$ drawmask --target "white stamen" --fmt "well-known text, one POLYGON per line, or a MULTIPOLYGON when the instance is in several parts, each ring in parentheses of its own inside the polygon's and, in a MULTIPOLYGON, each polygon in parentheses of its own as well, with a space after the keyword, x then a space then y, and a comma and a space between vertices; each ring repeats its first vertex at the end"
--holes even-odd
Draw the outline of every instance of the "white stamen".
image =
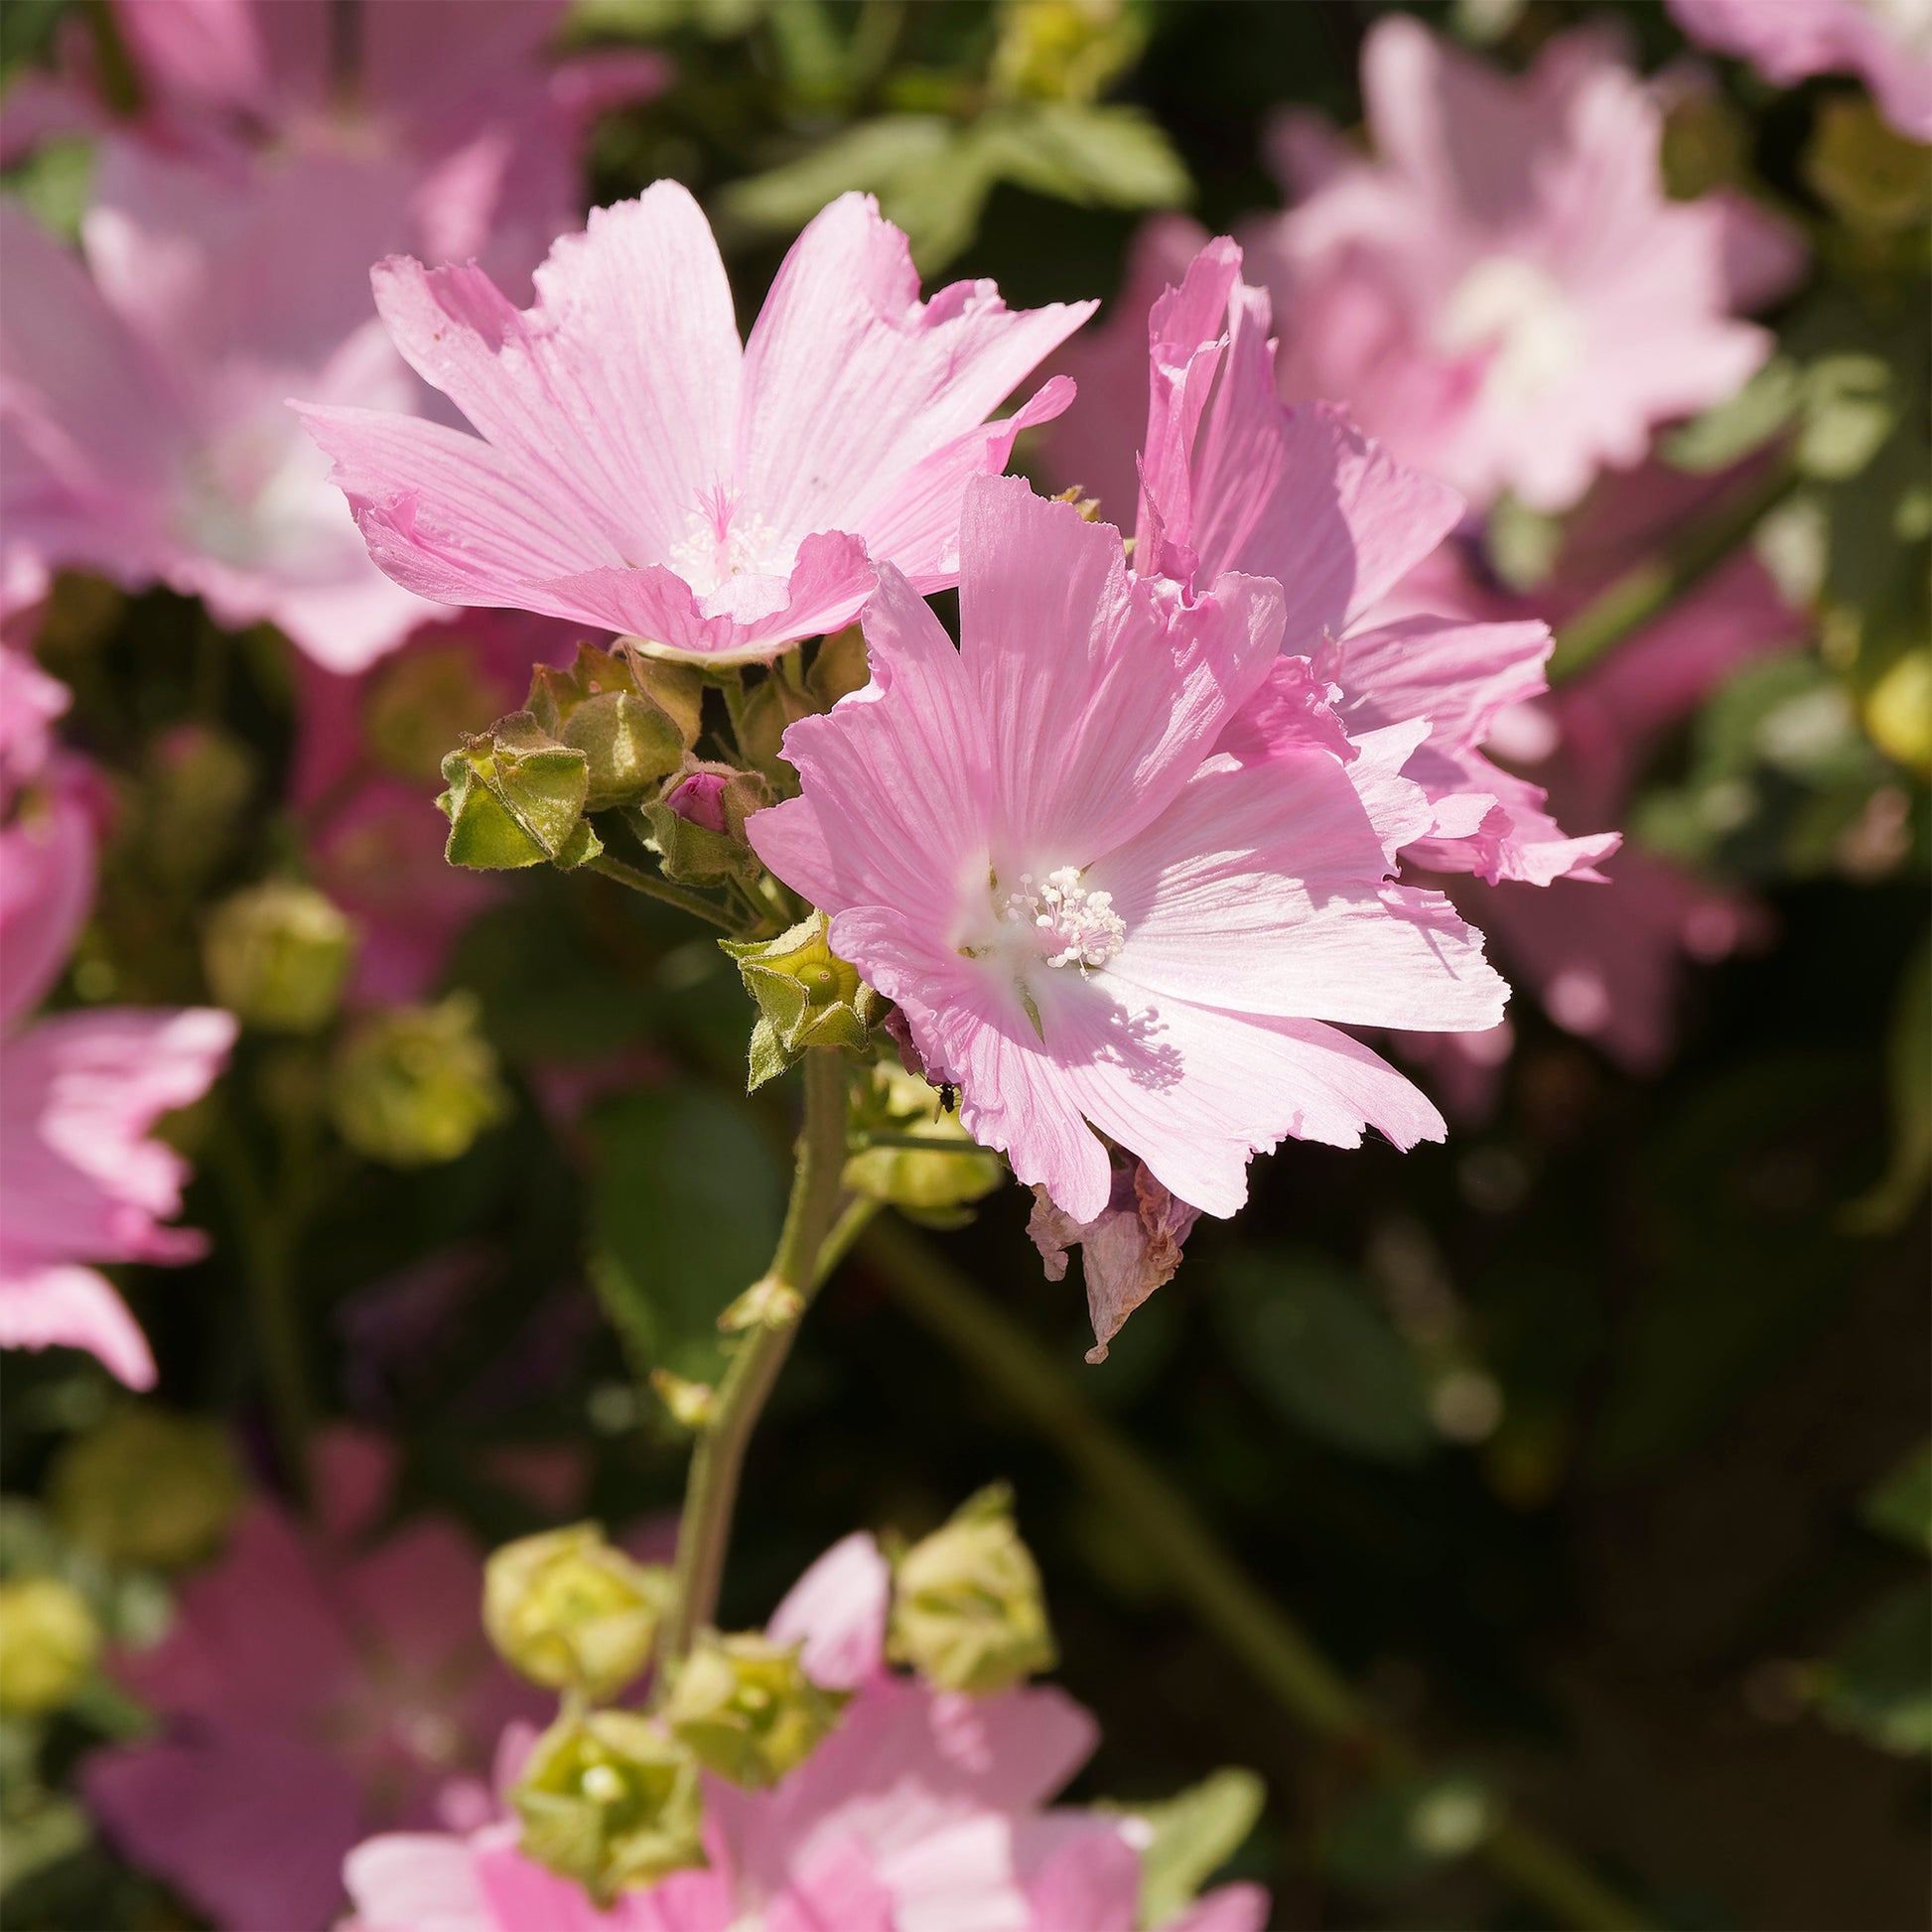
POLYGON ((1043 959, 1047 967, 1077 966, 1083 975, 1093 968, 1104 965, 1121 951, 1126 939, 1126 923, 1112 907, 1110 893, 1081 886, 1079 868, 1062 866, 1037 883, 1031 873, 1022 873, 1018 890, 1008 893, 998 907, 1000 917, 1007 922, 1031 924, 1057 948, 1043 959))
POLYGON ((693 510, 687 515, 685 538, 669 548, 668 563, 699 597, 710 596, 730 578, 744 574, 786 576, 795 560, 779 555, 778 531, 760 515, 732 516, 721 530, 717 517, 707 510, 693 510))

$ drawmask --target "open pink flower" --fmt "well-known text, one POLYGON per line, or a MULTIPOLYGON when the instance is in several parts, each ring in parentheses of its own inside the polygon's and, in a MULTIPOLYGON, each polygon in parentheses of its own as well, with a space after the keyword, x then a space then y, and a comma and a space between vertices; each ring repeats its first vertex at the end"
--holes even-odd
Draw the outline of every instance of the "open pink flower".
POLYGON ((1289 616, 1274 689, 1237 722, 1229 746, 1307 730, 1309 699, 1325 686, 1335 718, 1352 739, 1396 725, 1426 730, 1402 770, 1427 793, 1434 820, 1406 849, 1411 863, 1541 885, 1566 874, 1593 878, 1592 864, 1617 847, 1616 833, 1567 839, 1545 810, 1543 791, 1493 764, 1482 750, 1500 714, 1543 689, 1551 634, 1541 621, 1486 622, 1421 614, 1380 621, 1374 607, 1436 548, 1462 514, 1455 492, 1400 467, 1327 405, 1285 406, 1276 396, 1269 297, 1240 280, 1241 250, 1225 238, 1208 243, 1149 314, 1152 383, 1134 567, 1190 586, 1232 569, 1281 583, 1289 616))
POLYGON ((1251 237, 1250 259, 1274 292, 1284 339, 1279 375, 1286 397, 1340 401, 1400 458, 1454 485, 1479 506, 1506 488, 1537 509, 1561 510, 1578 500, 1599 468, 1630 468, 1644 456, 1652 426, 1727 398, 1766 358, 1771 339, 1732 315, 1787 286, 1797 270, 1796 244, 1765 216, 1727 195, 1670 202, 1660 176, 1661 105, 1603 36, 1587 29, 1552 40, 1519 80, 1455 50, 1408 15, 1390 15, 1369 32, 1361 71, 1377 158, 1365 161, 1304 121, 1292 124, 1285 152, 1306 199, 1251 237))
MULTIPOLYGON (((835 1732, 770 1791, 747 1792, 713 1777, 704 1781, 708 1866, 622 1893, 610 1913, 598 1911, 582 1888, 536 1865, 516 1850, 518 1827, 506 1818, 467 1834, 380 1837, 355 1848, 345 1869, 360 1932, 906 1932, 906 1928, 1007 1928, 1009 1932, 1135 1932, 1145 1828, 1130 1817, 1045 1807, 1096 1742, 1092 1718, 1054 1689, 1030 1687, 978 1700, 933 1690, 886 1669, 882 1650, 891 1578, 874 1539, 859 1534, 833 1547, 801 1579, 767 1625, 773 1640, 802 1643, 805 1668, 818 1682, 855 1693, 835 1732)), ((1212 1891, 1167 1922, 1161 1932, 1262 1932, 1268 1899, 1252 1884, 1212 1891)))
POLYGON ((1686 34, 1703 46, 1746 60, 1781 87, 1818 73, 1853 70, 1864 80, 1885 117, 1897 131, 1919 142, 1932 141, 1932 13, 1916 0, 1670 0, 1670 11, 1686 34))
POLYGON ((102 792, 86 761, 57 748, 50 727, 69 702, 65 689, 17 652, 0 650, 0 1347, 84 1347, 127 1384, 146 1388, 156 1379, 152 1357, 138 1324, 95 1263, 190 1261, 206 1249, 199 1232, 162 1225, 179 1211, 188 1166, 174 1151, 147 1137, 160 1116, 200 1098, 219 1072, 234 1037, 234 1020, 218 1011, 99 1009, 61 1014, 20 1030, 18 1023, 57 979, 92 901, 102 792))
POLYGON ((133 1862, 163 1877, 199 1910, 234 1932, 314 1932, 331 1922, 342 1898, 342 1858, 368 1831, 486 1816, 488 1753, 505 1723, 540 1716, 545 1704, 496 1661, 481 1629, 482 1558, 469 1537, 446 1517, 418 1516, 376 1543, 368 1537, 388 1498, 396 1457, 379 1439, 340 1430, 319 1442, 314 1459, 321 1525, 306 1531, 266 1497, 255 1500, 234 1527, 224 1555, 182 1590, 174 1626, 156 1647, 116 1658, 114 1674, 162 1720, 157 1739, 95 1752, 81 1770, 82 1794, 105 1831, 133 1862))
POLYGON ((321 663, 353 670, 389 649, 433 612, 374 571, 320 458, 285 405, 290 391, 410 409, 422 395, 369 311, 365 265, 398 241, 409 177, 393 164, 303 157, 270 159, 231 183, 115 143, 102 154, 95 203, 82 222, 83 265, 11 204, 0 208, 0 238, 10 266, 0 286, 0 433, 6 456, 0 486, 8 570, 63 565, 97 571, 132 589, 159 581, 202 598, 224 625, 274 621, 321 663))
POLYGON ((377 303, 401 351, 482 433, 361 409, 316 406, 302 412, 336 465, 373 557, 401 585, 446 603, 510 606, 638 635, 679 652, 725 662, 769 657, 795 641, 849 622, 872 590, 875 560, 891 561, 925 592, 955 582, 960 494, 969 477, 1003 468, 1018 429, 1059 413, 1072 395, 1064 379, 1047 383, 1015 417, 987 426, 987 413, 1087 316, 1090 304, 1009 313, 991 282, 953 284, 922 305, 903 234, 882 219, 870 198, 848 194, 821 211, 789 251, 749 342, 741 348, 724 269, 704 215, 682 186, 661 181, 635 201, 592 211, 587 232, 560 240, 537 275, 535 308, 517 311, 481 271, 390 260, 375 271, 377 303))
POLYGON ((1421 790, 1396 774, 1423 733, 1407 726, 1367 736, 1350 761, 1319 741, 1214 756, 1223 727, 1267 679, 1284 634, 1280 586, 1230 573, 1188 603, 1166 581, 1127 577, 1118 532, 1008 479, 971 484, 962 526, 961 648, 956 650, 909 583, 886 566, 865 621, 874 683, 785 736, 804 793, 750 820, 752 843, 774 874, 832 915, 831 944, 902 1010, 931 1077, 958 1085, 962 1122, 1078 1222, 1097 1220, 1111 1194, 1109 1155, 1091 1125, 1142 1158, 1159 1181, 1188 1205, 1227 1216, 1245 1199, 1248 1158, 1290 1135, 1353 1147, 1371 1124, 1404 1148, 1444 1130, 1422 1095, 1332 1023, 1456 1028, 1493 1026, 1506 991, 1442 896, 1388 885, 1393 854, 1432 820, 1421 790))

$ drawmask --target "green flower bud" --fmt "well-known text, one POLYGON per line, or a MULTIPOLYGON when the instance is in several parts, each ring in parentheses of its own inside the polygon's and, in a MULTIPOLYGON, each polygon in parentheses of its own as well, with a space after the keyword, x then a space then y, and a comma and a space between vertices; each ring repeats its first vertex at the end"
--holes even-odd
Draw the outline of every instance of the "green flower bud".
POLYGON ((506 1116, 510 1104, 499 1078, 494 1050, 478 1030, 480 1007, 474 995, 458 991, 437 1005, 392 1008, 364 1016, 340 1042, 331 1073, 330 1114, 342 1138, 358 1153, 389 1166, 406 1169, 453 1161, 468 1151, 481 1134, 506 1116))
POLYGON ((651 787, 677 769, 700 728, 703 682, 696 669, 632 655, 617 656, 584 642, 572 667, 536 666, 527 709, 546 735, 586 754, 589 791, 585 809, 598 810, 637 801, 651 787))
POLYGON ((454 632, 444 632, 445 641, 432 648, 412 647, 372 672, 370 686, 362 706, 362 733, 373 756, 385 768, 404 778, 425 783, 435 779, 446 748, 491 716, 501 701, 500 687, 483 675, 477 656, 454 632))
POLYGON ((484 1571, 483 1623, 493 1645, 510 1665, 535 1684, 557 1691, 575 1690, 594 1703, 612 1699, 642 1672, 649 1658, 672 1584, 668 1571, 639 1565, 607 1542, 599 1525, 588 1523, 517 1540, 492 1552, 484 1571))
POLYGON ((1146 31, 1138 17, 1126 11, 1121 0, 1008 0, 1001 12, 1001 29, 990 75, 994 92, 999 98, 1090 102, 1141 54, 1146 31))
POLYGON ((624 1888, 650 1885, 675 1870, 706 1864, 700 1838, 699 1766, 689 1749, 656 1723, 631 1711, 606 1711, 582 1717, 565 1714, 537 1741, 508 1798, 524 1823, 519 1846, 526 1856, 585 1886, 597 1904, 608 1909, 624 1888))
POLYGON ((748 1091, 789 1068, 808 1048, 823 1046, 864 1047, 872 1028, 885 1014, 888 1003, 860 979, 857 969, 831 952, 826 936, 829 923, 822 912, 814 910, 808 918, 766 942, 719 942, 738 964, 746 986, 760 1011, 751 1041, 748 1091))
POLYGON ((723 1636, 707 1631, 680 1665, 661 1716, 706 1768, 746 1788, 768 1788, 805 1759, 835 1725, 850 1695, 826 1690, 811 1681, 799 1661, 799 1645, 780 1646, 758 1634, 723 1636))
POLYGON ((303 1034, 319 1031, 335 1016, 354 954, 357 936, 347 917, 321 892, 289 881, 270 881, 232 895, 212 909, 204 932, 203 963, 212 996, 249 1027, 271 1032, 303 1034))
POLYGON ((1927 212, 1932 210, 1932 150, 1892 129, 1865 94, 1833 94, 1821 100, 1814 134, 1802 162, 1807 181, 1851 227, 1873 235, 1923 227, 1927 212))
POLYGON ((102 1425, 63 1448, 50 1475, 49 1502, 56 1521, 71 1540, 111 1562, 167 1569, 185 1567, 207 1558, 218 1547, 247 1494, 242 1473, 226 1430, 210 1418, 179 1416, 154 1405, 130 1404, 117 1409, 102 1425))
POLYGON ((1003 1184, 1008 1174, 999 1157, 979 1149, 956 1119, 943 1109, 940 1094, 923 1079, 897 1065, 879 1063, 855 1092, 851 1123, 855 1136, 887 1132, 933 1143, 932 1154, 901 1147, 867 1148, 847 1159, 841 1181, 847 1190, 898 1207, 931 1224, 952 1225, 967 1218, 963 1208, 1003 1184))
POLYGON ((436 801, 452 824, 445 856, 449 863, 470 869, 507 870, 549 862, 571 870, 601 853, 603 845, 582 817, 590 791, 589 760, 583 750, 558 743, 547 736, 527 710, 504 717, 483 735, 465 737, 462 748, 443 759, 442 771, 449 788, 436 801))
POLYGON ((101 1631, 87 1600, 69 1584, 51 1576, 35 1576, 0 1584, 0 1715, 35 1716, 57 1711, 69 1702, 87 1676, 100 1647, 101 1631))
POLYGON ((1056 1652, 1046 1617, 1038 1572, 1014 1523, 1010 1486, 998 1482, 973 1495, 945 1525, 913 1546, 897 1565, 887 1650, 894 1660, 908 1663, 936 1687, 982 1696, 1004 1690, 1056 1663, 1056 1652))
POLYGON ((845 696, 865 687, 871 680, 869 657, 860 624, 854 623, 822 639, 819 644, 806 680, 807 688, 822 707, 828 709, 845 696))
POLYGON ((811 694, 795 686, 776 668, 748 693, 739 715, 737 735, 742 755, 769 780, 782 797, 796 794, 798 787, 796 773, 780 755, 784 733, 792 723, 814 714, 819 708, 811 694))

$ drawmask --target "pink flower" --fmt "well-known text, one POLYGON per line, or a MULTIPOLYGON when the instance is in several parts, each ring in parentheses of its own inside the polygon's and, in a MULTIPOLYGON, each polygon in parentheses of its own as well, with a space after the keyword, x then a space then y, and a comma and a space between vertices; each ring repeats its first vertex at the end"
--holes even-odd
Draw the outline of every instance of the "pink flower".
POLYGON ((219 1072, 236 1032, 230 1015, 210 1010, 91 1010, 62 1014, 20 1031, 16 1025, 57 979, 91 903, 102 792, 89 765, 53 744, 50 727, 69 702, 66 689, 12 650, 0 649, 0 1025, 4 1077, 0 1079, 0 1347, 84 1347, 132 1387, 152 1385, 155 1367, 140 1328, 105 1277, 85 1263, 179 1262, 197 1258, 207 1246, 200 1233, 161 1225, 179 1211, 188 1164, 147 1134, 161 1115, 199 1099, 219 1072))
POLYGON ((1482 750, 1499 715, 1543 689, 1551 635, 1541 621, 1486 622, 1411 613, 1383 621, 1376 607, 1447 535, 1462 511, 1455 493, 1394 463, 1327 405, 1285 406, 1276 396, 1269 298, 1240 280, 1241 251, 1227 238, 1208 243, 1149 314, 1152 383, 1135 566, 1188 586, 1232 569, 1277 580, 1289 602, 1287 633, 1271 689, 1237 721, 1223 749, 1269 744, 1280 731, 1299 738, 1332 698, 1331 729, 1355 738, 1399 725, 1427 732, 1402 768, 1434 808, 1432 824, 1406 850, 1412 864, 1542 885, 1567 873, 1594 879, 1592 865, 1617 846, 1615 833, 1570 840, 1544 810, 1544 793, 1489 761, 1482 750))
POLYGON ((116 1659, 119 1679, 163 1721, 159 1739, 95 1752, 81 1770, 82 1793, 105 1831, 135 1863, 163 1877, 200 1911, 236 1932, 309 1932, 330 1922, 341 1899, 342 1858, 369 1830, 483 1815, 489 1744, 507 1722, 539 1714, 543 1703, 494 1660, 481 1629, 482 1558, 465 1533, 443 1516, 418 1517, 376 1543, 367 1537, 391 1490, 395 1455, 378 1440, 340 1430, 316 1446, 321 1526, 307 1532, 263 1497, 238 1520, 223 1557, 183 1589, 171 1633, 152 1649, 116 1659))
POLYGON ((577 220, 580 191, 577 153, 590 120, 604 107, 649 98, 669 82, 670 63, 654 51, 600 52, 551 65, 544 50, 564 11, 563 0, 382 0, 354 9, 352 38, 343 38, 344 11, 327 0, 115 0, 115 23, 133 60, 142 98, 138 116, 128 124, 104 103, 89 33, 71 34, 63 48, 65 78, 50 83, 35 75, 7 101, 3 147, 10 157, 50 132, 80 130, 131 133, 160 157, 186 158, 238 179, 263 150, 403 163, 414 179, 408 199, 409 244, 437 260, 481 256, 489 270, 520 291, 551 238, 577 220))
POLYGON ((1932 141, 1932 14, 1916 0, 1670 0, 1670 10, 1684 32, 1703 46, 1747 60, 1777 85, 1788 86, 1815 73, 1852 70, 1864 79, 1885 117, 1897 131, 1919 142, 1932 141))
POLYGON ((1630 468, 1644 456, 1652 426, 1725 399, 1764 361, 1771 339, 1731 314, 1787 286, 1798 268, 1795 245, 1782 229, 1732 197, 1670 202, 1659 175, 1660 104, 1594 30, 1552 40, 1519 81, 1447 45, 1411 17, 1393 14, 1375 25, 1364 46, 1363 86, 1378 155, 1363 161, 1303 122, 1291 124, 1286 151, 1307 197, 1250 239, 1251 259, 1275 292, 1284 335, 1279 376, 1284 396, 1344 402, 1373 437, 1482 506, 1505 487, 1536 508, 1559 511, 1578 500, 1599 468, 1630 468))
MULTIPOLYGON (((345 1869, 360 1932, 905 1932, 905 1928, 1010 1928, 1010 1932, 1134 1932, 1145 1828, 1127 1817, 1043 1807, 1094 1746, 1093 1720, 1056 1690, 1035 1687, 978 1700, 934 1691, 885 1669, 883 1643, 890 1579, 876 1543, 861 1533, 833 1547, 798 1583, 767 1625, 775 1641, 802 1642, 804 1667, 821 1683, 855 1692, 837 1730, 770 1791, 746 1792, 715 1778, 705 1779, 706 1847, 712 1864, 621 1895, 612 1912, 599 1912, 581 1888, 526 1860, 516 1849, 517 1827, 505 1819, 464 1836, 423 1834, 374 1839, 354 1850, 345 1869)), ((1164 1932, 1261 1932, 1268 1900, 1256 1886, 1223 1886, 1167 1923, 1164 1932)))
POLYGON ((6 575, 49 565, 92 569, 132 589, 158 581, 204 598, 218 621, 235 628, 268 619, 319 661, 345 671, 370 662, 434 613, 374 571, 317 454, 284 404, 290 390, 409 409, 421 393, 368 311, 365 265, 397 241, 410 179, 397 165, 302 157, 271 160, 232 183, 114 144, 102 152, 96 202, 82 222, 84 267, 10 204, 0 213, 9 271, 0 287, 0 389, 6 575))
POLYGON ((971 484, 962 525, 960 650, 898 572, 885 567, 865 623, 875 681, 823 717, 794 724, 784 742, 804 793, 750 820, 753 845, 775 874, 832 916, 830 943, 902 1011, 931 1077, 959 1086, 961 1121, 1078 1222, 1098 1219, 1112 1191, 1108 1153, 1089 1123, 1138 1156, 1174 1196, 1216 1216, 1239 1208, 1250 1155, 1291 1135, 1353 1147, 1370 1124, 1404 1147, 1443 1133, 1440 1117, 1404 1079, 1330 1023, 1462 1029, 1494 1025, 1506 991, 1441 896, 1388 885, 1393 854, 1432 820, 1420 789, 1397 775, 1422 729, 1370 733, 1349 761, 1319 739, 1216 757, 1222 727, 1267 680, 1284 632, 1282 587, 1230 573, 1188 603, 1167 582, 1126 576, 1118 533, 1008 479, 971 484))
POLYGON ((356 920, 360 935, 350 995, 360 1001, 395 1004, 419 1000, 433 987, 460 932, 504 894, 500 880, 449 866, 442 857, 449 825, 435 807, 440 753, 456 748, 461 731, 478 732, 523 703, 536 661, 568 662, 583 630, 519 613, 479 611, 417 627, 381 664, 350 676, 303 660, 296 667, 299 722, 290 798, 304 826, 315 883, 356 920), (445 738, 420 742, 425 725, 444 727, 445 738), (405 743, 394 742, 397 719, 409 728, 405 743))
POLYGON ((815 217, 789 251, 748 345, 740 346, 724 268, 704 216, 683 187, 661 181, 635 201, 592 211, 587 232, 558 241, 538 275, 535 308, 518 312, 480 271, 390 260, 375 271, 378 307, 408 360, 460 407, 482 436, 404 417, 324 405, 303 410, 352 504, 373 558, 401 585, 447 603, 510 606, 643 636, 679 652, 724 662, 758 659, 851 621, 872 591, 874 560, 890 560, 925 591, 955 582, 960 494, 968 478, 1003 467, 1018 429, 1059 413, 1071 385, 1050 381, 1015 416, 988 427, 986 414, 1089 314, 1088 304, 1010 314, 991 283, 955 284, 921 305, 904 237, 861 196, 845 195, 815 217))

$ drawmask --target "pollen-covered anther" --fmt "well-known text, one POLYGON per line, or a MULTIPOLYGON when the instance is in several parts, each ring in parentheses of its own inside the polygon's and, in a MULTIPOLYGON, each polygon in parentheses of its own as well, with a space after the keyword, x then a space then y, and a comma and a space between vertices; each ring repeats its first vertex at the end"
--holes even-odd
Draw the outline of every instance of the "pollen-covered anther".
POLYGON ((1110 892, 1084 888, 1077 867, 1061 867, 1037 883, 1031 873, 1022 873, 1018 890, 1008 894, 999 913, 1003 920, 1033 925, 1054 949, 1044 957, 1048 967, 1078 966, 1083 975, 1117 956, 1126 941, 1126 923, 1113 908, 1110 892))

